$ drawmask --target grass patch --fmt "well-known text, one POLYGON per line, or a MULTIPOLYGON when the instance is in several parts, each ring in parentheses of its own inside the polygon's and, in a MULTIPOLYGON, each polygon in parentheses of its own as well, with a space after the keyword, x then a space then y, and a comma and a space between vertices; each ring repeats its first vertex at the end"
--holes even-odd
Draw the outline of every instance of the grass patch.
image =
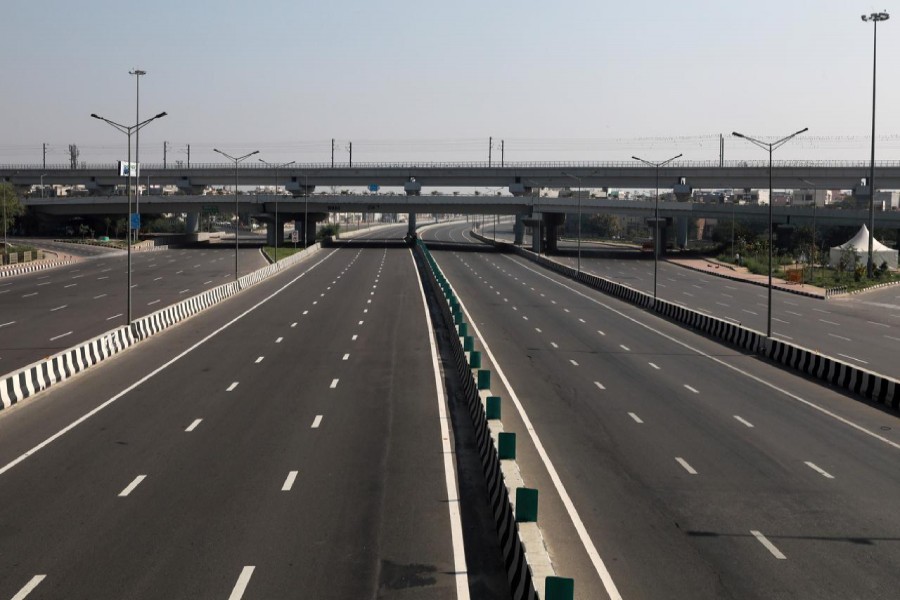
MULTIPOLYGON (((277 250, 277 257, 279 261, 289 257, 299 252, 303 251, 302 245, 297 245, 296 250, 291 242, 286 246, 279 246, 277 250)), ((269 259, 274 262, 275 260, 275 248, 272 246, 264 246, 263 251, 269 259)))

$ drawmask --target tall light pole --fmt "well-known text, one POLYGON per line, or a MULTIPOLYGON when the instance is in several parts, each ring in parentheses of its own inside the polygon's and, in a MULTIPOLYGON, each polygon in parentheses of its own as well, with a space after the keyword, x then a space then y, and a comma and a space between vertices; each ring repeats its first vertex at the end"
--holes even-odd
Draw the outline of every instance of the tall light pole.
POLYGON ((889 15, 886 11, 861 16, 862 22, 873 22, 873 44, 872 121, 871 150, 870 173, 868 185, 870 192, 870 218, 868 242, 868 255, 867 274, 870 279, 874 276, 874 260, 875 196, 874 176, 875 166, 875 149, 876 85, 877 47, 877 22, 889 20, 889 15))
POLYGON ((131 299, 132 265, 131 256, 132 234, 132 196, 131 192, 132 188, 131 183, 132 174, 131 161, 131 137, 132 133, 136 132, 154 120, 167 116, 167 112, 162 112, 149 119, 142 122, 137 122, 132 126, 127 126, 117 123, 93 113, 92 112, 91 117, 105 122, 119 131, 126 134, 128 148, 127 155, 128 175, 126 181, 127 194, 128 198, 127 231, 127 323, 130 326, 132 322, 132 304, 131 299))
POLYGON ((582 213, 581 206, 581 199, 582 181, 580 177, 567 173, 562 173, 567 176, 578 181, 578 198, 577 205, 578 209, 577 230, 577 272, 581 273, 581 217, 582 213))
POLYGON ((664 161, 654 163, 632 155, 633 159, 655 168, 656 172, 656 189, 654 219, 654 276, 653 297, 655 306, 657 298, 658 258, 660 251, 659 228, 659 168, 683 156, 680 154, 664 161))
POLYGON ((41 197, 45 199, 45 191, 44 184, 43 180, 46 175, 45 173, 40 176, 41 193, 41 197))
POLYGON ((283 236, 283 227, 279 232, 278 213, 278 194, 277 190, 278 182, 278 169, 295 164, 296 160, 281 164, 270 163, 262 159, 257 159, 268 166, 274 167, 275 175, 275 187, 274 191, 275 195, 275 233, 274 260, 276 264, 278 260, 277 254, 278 248, 278 239, 283 236))
MULTIPOLYGON (((138 69, 134 69, 128 73, 135 76, 136 84, 136 112, 135 123, 140 122, 139 111, 139 83, 141 75, 146 75, 145 71, 138 69)), ((140 171, 139 152, 139 129, 135 133, 135 161, 137 168, 136 178, 139 178, 140 171)), ((139 179, 135 179, 137 183, 135 193, 135 212, 140 214, 140 184, 139 179)), ((139 237, 140 224, 138 224, 137 232, 135 230, 135 239, 139 237)))
POLYGON ((304 174, 304 238, 304 251, 308 246, 307 234, 308 228, 308 199, 309 195, 308 182, 308 174, 304 174))
POLYGON ((807 131, 808 127, 803 129, 781 139, 771 143, 766 143, 734 131, 732 135, 746 140, 763 149, 768 151, 769 155, 769 195, 768 218, 769 231, 768 232, 768 297, 767 320, 767 327, 766 336, 772 338, 772 278, 773 270, 772 266, 773 248, 774 243, 773 238, 773 187, 772 183, 773 173, 773 168, 772 155, 774 150, 780 147, 796 136, 807 131))
POLYGON ((810 259, 811 265, 811 278, 813 274, 813 269, 812 264, 813 264, 817 248, 816 243, 816 223, 817 201, 817 185, 807 179, 800 178, 800 181, 805 184, 812 187, 813 191, 813 209, 812 232, 812 246, 810 259))
POLYGON ((235 281, 237 281, 239 276, 238 263, 239 239, 239 215, 238 192, 238 167, 239 163, 253 155, 258 154, 258 150, 239 157, 234 157, 217 149, 213 150, 234 162, 235 170, 234 197, 235 195, 235 281))

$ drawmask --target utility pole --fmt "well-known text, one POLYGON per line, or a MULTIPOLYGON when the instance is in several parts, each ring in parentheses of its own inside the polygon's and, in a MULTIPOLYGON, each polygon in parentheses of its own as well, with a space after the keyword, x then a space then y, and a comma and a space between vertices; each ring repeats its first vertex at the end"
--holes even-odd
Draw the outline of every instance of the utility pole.
POLYGON ((720 134, 719 146, 720 152, 720 162, 719 166, 720 168, 724 167, 724 138, 723 134, 720 134))
POLYGON ((190 144, 187 144, 187 168, 190 169, 190 144))
POLYGON ((503 167, 505 162, 505 140, 501 140, 501 167, 503 167))
POLYGON ((491 166, 492 158, 492 137, 489 137, 489 156, 488 164, 489 168, 491 166))
POLYGON ((43 169, 46 169, 46 164, 47 144, 45 143, 42 144, 43 150, 43 169))
POLYGON ((349 166, 352 167, 352 146, 353 146, 352 142, 349 142, 349 166))
POLYGON ((334 160, 335 144, 335 140, 336 139, 332 138, 331 143, 331 168, 334 168, 334 160))
POLYGON ((169 145, 168 141, 164 141, 163 152, 163 157, 164 169, 168 168, 167 167, 167 149, 169 145))

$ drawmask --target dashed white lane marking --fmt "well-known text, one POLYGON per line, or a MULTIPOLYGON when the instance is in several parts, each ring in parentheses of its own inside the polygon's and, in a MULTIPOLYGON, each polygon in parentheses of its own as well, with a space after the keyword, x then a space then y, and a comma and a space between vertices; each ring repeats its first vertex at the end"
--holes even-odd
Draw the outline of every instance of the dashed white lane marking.
POLYGON ((624 345, 621 345, 620 343, 620 348, 622 348, 625 352, 630 351, 630 348, 624 345))
POLYGON ((185 432, 191 432, 195 430, 198 425, 202 422, 202 418, 198 418, 193 421, 185 430, 185 432))
POLYGON ((838 353, 838 355, 851 360, 858 362, 862 364, 868 364, 868 361, 863 360, 852 356, 840 353, 838 353))
POLYGON ((293 328, 295 328, 298 324, 297 322, 293 322, 290 327, 293 328))
POLYGON ((741 417, 738 415, 734 415, 734 419, 736 419, 736 420, 744 425, 749 428, 754 428, 754 425, 745 419, 741 417))
POLYGON ((103 277, 98 277, 97 280, 102 280, 109 279, 109 276, 101 276, 103 277))
POLYGON ((890 325, 888 324, 876 322, 868 320, 867 319, 867 323, 878 326, 888 328, 890 328, 890 325))
POLYGON ((334 389, 337 387, 339 380, 340 379, 337 378, 333 379, 330 385, 330 389, 334 389))
POLYGON ((601 330, 597 330, 597 333, 602 336, 603 336, 607 335, 601 330))
POLYGON ((371 299, 367 299, 367 304, 370 304, 371 303, 371 299))
POLYGON ((758 313, 747 309, 742 309, 742 312, 758 316, 758 313))
POLYGON ((290 471, 287 476, 280 491, 290 491, 298 475, 298 471, 290 471))
POLYGON ((100 299, 107 296, 108 295, 104 293, 97 296, 93 297, 94 300, 100 299))
POLYGON ((213 282, 211 281, 213 280, 210 280, 205 282, 204 281, 203 285, 207 285, 213 282))
POLYGON ((846 337, 831 333, 828 333, 828 336, 843 340, 844 341, 852 341, 851 339, 846 337))
POLYGON ((535 331, 539 333, 542 333, 542 330, 539 328, 535 327, 535 331))
POLYGON ((698 474, 696 470, 684 459, 681 457, 675 457, 675 459, 689 474, 694 475, 698 474))
POLYGON ((278 337, 275 341, 276 344, 278 344, 282 342, 283 341, 283 337, 278 337))
POLYGON ((309 311, 308 310, 304 310, 302 314, 303 315, 307 315, 309 311))
POLYGON ((349 353, 345 353, 347 354, 344 354, 342 360, 344 360, 345 361, 349 359, 350 354, 349 353))
POLYGON ((690 391, 696 394, 699 394, 699 391, 691 386, 686 384, 684 384, 684 387, 690 391))
POLYGON ((178 292, 179 294, 180 295, 188 292, 189 290, 189 288, 185 289, 184 289, 178 292))
POLYGON ((124 316, 122 315, 124 314, 121 313, 117 314, 107 318, 106 321, 108 321, 124 316))
POLYGON ((832 325, 839 326, 841 325, 839 323, 823 319, 817 319, 821 322, 832 325))
POLYGON ((322 421, 323 417, 322 415, 317 415, 314 420, 311 426, 311 428, 319 428, 320 425, 322 421))
POLYGON ((725 303, 719 302, 715 302, 715 304, 724 307, 730 307, 730 305, 725 303))
POLYGON ((74 331, 69 331, 69 332, 50 338, 50 341, 54 341, 62 338, 72 334, 73 332, 74 331))
POLYGON ((147 477, 146 473, 138 476, 124 489, 117 495, 120 497, 126 497, 147 477))
POLYGON ((751 530, 750 532, 773 556, 777 559, 781 560, 785 560, 786 556, 760 532, 755 530, 751 530))
POLYGON ((259 364, 260 363, 264 360, 264 356, 260 356, 255 360, 255 364, 259 364))
POLYGON ((46 578, 46 574, 40 574, 35 576, 12 597, 12 600, 23 600, 46 578))
POLYGON ((635 422, 639 424, 643 424, 643 422, 635 413, 631 412, 627 413, 635 422))
POLYGON ((239 384, 239 382, 235 381, 225 390, 228 392, 230 392, 234 390, 239 384))
POLYGON ((34 292, 32 293, 26 294, 21 297, 23 298, 31 297, 39 294, 38 293, 38 292, 34 292))
POLYGON ((604 385, 601 383, 597 381, 594 382, 594 383, 597 388, 601 390, 605 390, 606 389, 604 385))
POLYGON ((572 359, 571 358, 569 362, 574 366, 579 366, 579 363, 572 359))
POLYGON ((318 301, 317 300, 315 301, 312 302, 313 305, 317 305, 318 301))
POLYGON ((815 308, 811 309, 816 312, 818 312, 826 314, 831 314, 831 312, 826 310, 815 308))
POLYGON ((11 321, 6 323, 0 324, 0 328, 10 325, 11 325, 16 323, 16 321, 11 321))
POLYGON ((356 334, 354 334, 351 339, 352 341, 356 341, 358 339, 358 335, 356 334))
POLYGON ((570 311, 570 310, 566 308, 562 309, 565 311, 563 312, 569 313, 570 311))
POLYGON ((69 305, 61 305, 61 306, 51 309, 50 308, 50 312, 55 312, 63 309, 67 307, 69 305))
POLYGON ((368 313, 368 309, 365 309, 363 310, 364 314, 368 313))
POLYGON ((577 319, 582 323, 586 323, 586 321, 582 318, 577 319))
POLYGON ((772 317, 772 320, 775 321, 779 322, 783 324, 790 324, 790 322, 780 319, 776 317, 772 317))
POLYGON ((558 349, 559 346, 554 342, 551 342, 552 347, 558 349))
POLYGON ((245 592, 255 568, 255 566, 245 566, 242 570, 236 583, 231 593, 228 598, 228 600, 241 600, 245 592))
POLYGON ((364 321, 360 320, 358 323, 358 325, 363 325, 364 323, 364 321))
POLYGON ((159 299, 157 299, 153 301, 147 303, 148 306, 154 305, 160 302, 161 300, 159 299))
POLYGON ((834 479, 834 476, 825 471, 819 467, 815 464, 809 461, 805 461, 804 464, 805 464, 812 469, 817 472, 824 477, 828 479, 834 479))

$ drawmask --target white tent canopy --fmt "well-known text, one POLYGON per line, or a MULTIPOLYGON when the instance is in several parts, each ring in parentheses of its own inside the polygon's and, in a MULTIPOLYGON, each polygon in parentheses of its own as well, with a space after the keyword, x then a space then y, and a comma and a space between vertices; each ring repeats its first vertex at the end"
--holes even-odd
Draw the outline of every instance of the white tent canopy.
MULTIPOLYGON (((847 252, 850 257, 855 249, 859 264, 867 264, 869 230, 864 224, 854 237, 842 245, 830 248, 829 259, 830 266, 835 267, 839 264, 842 256, 847 252)), ((879 267, 885 261, 890 268, 898 269, 898 250, 892 249, 873 239, 873 257, 875 266, 879 267)))

